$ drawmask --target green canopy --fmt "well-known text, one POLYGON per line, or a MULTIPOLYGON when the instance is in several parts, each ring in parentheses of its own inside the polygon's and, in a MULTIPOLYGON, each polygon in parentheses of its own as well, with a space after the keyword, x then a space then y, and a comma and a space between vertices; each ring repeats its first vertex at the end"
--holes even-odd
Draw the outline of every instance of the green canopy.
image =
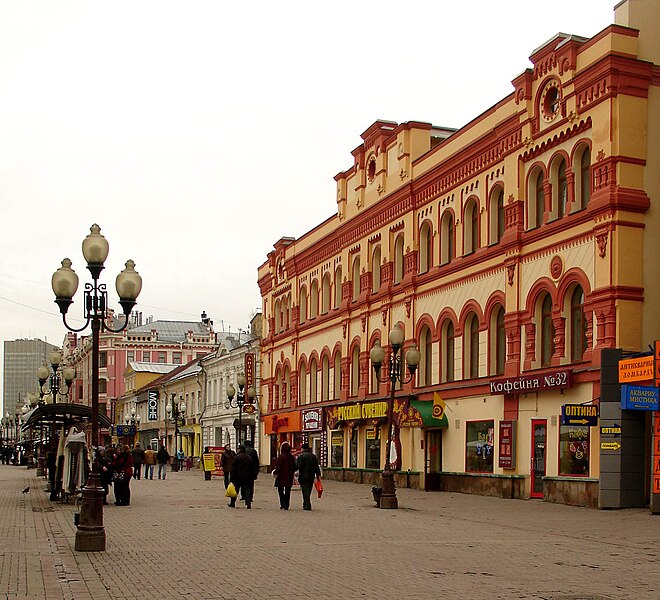
MULTIPOLYGON (((395 402, 395 417, 400 427, 448 428, 449 424, 446 415, 442 410, 440 417, 434 416, 434 404, 433 400, 425 401, 412 398, 404 402, 404 401, 395 402)), ((436 413, 438 412, 436 406, 436 413)))

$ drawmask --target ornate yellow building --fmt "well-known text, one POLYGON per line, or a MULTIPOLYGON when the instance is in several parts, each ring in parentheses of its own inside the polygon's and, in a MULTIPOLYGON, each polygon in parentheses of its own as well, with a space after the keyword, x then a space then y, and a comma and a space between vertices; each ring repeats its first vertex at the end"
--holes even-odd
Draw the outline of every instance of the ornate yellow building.
MULTIPOLYGON (((307 437, 322 460, 326 477, 363 482, 379 481, 386 457, 389 386, 375 380, 369 356, 376 340, 388 347, 388 331, 397 323, 405 329, 404 351, 416 344, 422 356, 414 381, 395 391, 393 456, 397 485, 551 500, 594 506, 603 498, 601 464, 610 460, 600 445, 601 351, 616 348, 638 351, 660 336, 660 283, 655 260, 660 252, 660 217, 654 205, 660 190, 660 42, 654 27, 660 20, 660 5, 652 0, 628 0, 616 6, 616 23, 590 39, 560 33, 540 46, 529 58, 534 66, 513 79, 513 93, 457 131, 425 123, 376 121, 362 135, 363 143, 353 151, 353 166, 337 175, 337 214, 298 239, 281 238, 258 271, 267 326, 262 343, 262 458, 272 460, 284 439, 298 446, 307 437)), ((650 437, 650 418, 642 415, 642 429, 650 437)), ((642 497, 648 499, 648 478, 641 478, 642 497)))

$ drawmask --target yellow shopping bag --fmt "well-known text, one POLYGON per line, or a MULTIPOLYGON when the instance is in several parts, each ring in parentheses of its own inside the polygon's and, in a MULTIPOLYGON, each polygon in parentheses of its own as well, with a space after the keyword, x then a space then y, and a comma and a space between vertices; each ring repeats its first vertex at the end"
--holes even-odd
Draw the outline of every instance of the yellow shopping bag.
POLYGON ((235 487, 233 483, 230 482, 226 490, 225 495, 226 497, 231 498, 236 498, 237 496, 237 492, 235 487))

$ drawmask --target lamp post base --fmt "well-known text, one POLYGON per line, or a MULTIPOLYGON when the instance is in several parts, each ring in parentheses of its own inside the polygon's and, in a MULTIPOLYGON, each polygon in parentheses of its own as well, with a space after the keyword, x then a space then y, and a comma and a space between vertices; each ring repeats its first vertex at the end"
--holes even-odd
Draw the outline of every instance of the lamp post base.
POLYGON ((398 509, 398 501, 396 495, 396 490, 394 482, 394 475, 390 468, 386 467, 382 473, 382 493, 379 504, 379 508, 384 509, 398 509))
POLYGON ((106 551, 106 536, 103 521, 103 505, 104 489, 100 485, 98 472, 92 470, 86 486, 83 490, 79 524, 77 528, 75 539, 75 551, 86 552, 106 551))

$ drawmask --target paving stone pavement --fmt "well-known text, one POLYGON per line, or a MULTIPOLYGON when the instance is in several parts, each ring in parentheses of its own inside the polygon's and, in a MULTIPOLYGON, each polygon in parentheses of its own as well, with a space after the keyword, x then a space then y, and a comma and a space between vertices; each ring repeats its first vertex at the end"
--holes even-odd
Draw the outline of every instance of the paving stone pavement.
POLYGON ((270 599, 471 599, 618 600, 628 598, 660 600, 660 518, 645 510, 599 511, 534 501, 507 500, 469 495, 398 490, 400 510, 375 509, 369 486, 327 481, 322 499, 313 499, 314 511, 302 512, 299 493, 293 492, 291 511, 280 511, 271 476, 262 474, 257 481, 253 510, 227 508, 222 480, 205 481, 199 471, 169 473, 166 480, 131 481, 132 502, 130 507, 105 506, 106 552, 75 553, 74 505, 49 502, 44 480, 26 468, 0 465, 0 598, 100 600, 192 598, 229 600, 270 599))

